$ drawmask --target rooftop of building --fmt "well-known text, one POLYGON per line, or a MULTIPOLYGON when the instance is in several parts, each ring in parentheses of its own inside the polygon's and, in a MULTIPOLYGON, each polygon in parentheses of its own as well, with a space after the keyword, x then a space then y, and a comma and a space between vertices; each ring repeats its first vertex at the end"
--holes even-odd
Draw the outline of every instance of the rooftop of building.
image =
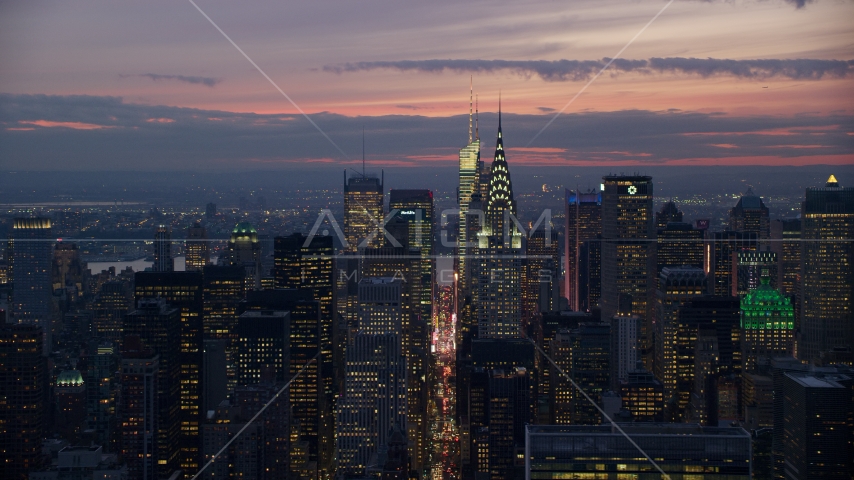
POLYGON ((812 375, 802 375, 795 373, 786 373, 786 376, 806 388, 847 388, 836 380, 844 379, 842 377, 848 378, 847 376, 843 375, 816 376, 812 375))
MULTIPOLYGON (((684 435, 749 437, 748 433, 740 427, 709 427, 692 424, 652 423, 621 423, 617 425, 629 436, 644 435, 684 435)), ((527 425, 526 429, 529 434, 548 435, 622 435, 619 430, 609 425, 527 425)))

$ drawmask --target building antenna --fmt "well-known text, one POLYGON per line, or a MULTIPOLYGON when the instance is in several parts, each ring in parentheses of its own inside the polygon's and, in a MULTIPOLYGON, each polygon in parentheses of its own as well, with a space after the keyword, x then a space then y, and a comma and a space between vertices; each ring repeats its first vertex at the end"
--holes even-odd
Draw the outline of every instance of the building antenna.
POLYGON ((472 135, 472 108, 473 86, 473 76, 470 76, 470 106, 469 127, 468 132, 469 144, 471 144, 473 140, 472 135))
POLYGON ((479 140, 478 121, 478 98, 476 95, 475 100, 475 137, 478 141, 479 140))

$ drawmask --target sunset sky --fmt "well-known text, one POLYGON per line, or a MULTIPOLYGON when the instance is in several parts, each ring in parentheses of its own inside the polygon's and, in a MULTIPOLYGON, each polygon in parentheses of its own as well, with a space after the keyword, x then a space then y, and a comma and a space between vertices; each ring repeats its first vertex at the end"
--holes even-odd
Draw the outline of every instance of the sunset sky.
POLYGON ((786 1, 782 0, 674 1, 575 102, 533 142, 535 134, 668 3, 662 0, 533 2, 249 1, 195 0, 199 7, 330 137, 327 141, 187 0, 153 1, 0 2, 0 170, 50 170, 287 168, 297 162, 345 163, 361 161, 361 131, 365 129, 369 161, 374 165, 449 164, 467 140, 470 76, 479 101, 484 157, 492 156, 500 90, 509 162, 534 165, 752 164, 765 165, 854 164, 854 0, 786 1))

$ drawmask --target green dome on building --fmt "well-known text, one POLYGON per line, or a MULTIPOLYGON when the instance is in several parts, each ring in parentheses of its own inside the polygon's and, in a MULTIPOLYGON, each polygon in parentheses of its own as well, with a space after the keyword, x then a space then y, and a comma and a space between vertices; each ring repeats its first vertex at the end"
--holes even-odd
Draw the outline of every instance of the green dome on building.
POLYGON ((231 238, 231 242, 242 241, 248 240, 252 242, 258 242, 258 237, 257 230, 248 222, 241 222, 236 225, 232 231, 231 238))
POLYGON ((232 231, 232 234, 243 236, 252 235, 257 233, 256 229, 248 222, 241 222, 236 225, 232 231))
POLYGON ((778 290, 771 287, 768 277, 762 277, 760 287, 750 291, 740 302, 741 314, 741 328, 746 329, 794 329, 794 307, 789 298, 781 294, 778 290))

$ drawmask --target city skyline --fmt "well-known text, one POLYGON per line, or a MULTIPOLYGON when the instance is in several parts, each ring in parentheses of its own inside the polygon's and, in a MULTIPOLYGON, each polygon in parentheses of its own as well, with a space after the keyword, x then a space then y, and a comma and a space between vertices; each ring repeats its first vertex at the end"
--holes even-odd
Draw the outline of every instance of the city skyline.
POLYGON ((203 2, 197 5, 317 124, 330 143, 189 3, 162 3, 152 9, 91 3, 75 9, 4 5, 0 19, 6 69, 0 78, 1 134, 9 170, 127 170, 134 165, 167 170, 194 169, 285 168, 307 162, 348 166, 360 162, 360 130, 366 129, 369 166, 447 165, 455 160, 468 108, 466 86, 472 77, 484 131, 494 130, 499 90, 503 100, 505 125, 516 132, 507 149, 519 165, 844 165, 852 163, 852 99, 850 30, 843 19, 854 13, 852 3, 823 1, 746 1, 738 2, 575 2, 570 6, 539 3, 519 11, 520 6, 403 6, 385 10, 380 3, 341 8, 256 3, 248 7, 203 2), (585 85, 625 46, 618 59, 586 89, 585 85), (536 135, 565 104, 569 107, 540 136, 536 135))

